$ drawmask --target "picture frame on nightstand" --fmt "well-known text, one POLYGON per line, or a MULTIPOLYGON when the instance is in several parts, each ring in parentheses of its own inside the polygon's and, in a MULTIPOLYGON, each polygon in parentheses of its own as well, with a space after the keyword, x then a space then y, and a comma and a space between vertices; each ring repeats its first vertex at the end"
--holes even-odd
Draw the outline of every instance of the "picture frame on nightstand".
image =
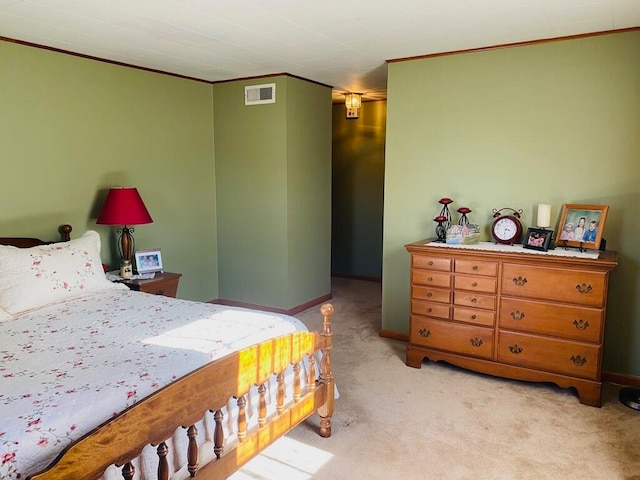
POLYGON ((541 251, 548 251, 550 246, 551 241, 554 231, 540 228, 528 228, 523 244, 523 248, 531 249, 541 251))
POLYGON ((141 274, 157 272, 163 272, 163 267, 161 251, 160 249, 146 249, 144 250, 137 250, 135 253, 135 261, 138 274, 141 274))

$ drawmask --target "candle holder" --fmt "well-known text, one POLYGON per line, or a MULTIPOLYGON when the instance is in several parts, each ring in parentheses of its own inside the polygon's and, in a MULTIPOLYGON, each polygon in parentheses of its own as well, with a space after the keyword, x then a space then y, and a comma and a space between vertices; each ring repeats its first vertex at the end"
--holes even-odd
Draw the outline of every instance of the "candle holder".
POLYGON ((452 199, 445 197, 439 200, 439 204, 443 205, 438 217, 446 217, 443 224, 445 231, 450 227, 452 223, 452 218, 448 206, 449 204, 454 203, 452 199))
POLYGON ((438 223, 435 229, 436 234, 437 238, 436 242, 446 243, 446 233, 447 229, 446 225, 448 221, 447 217, 443 215, 438 215, 433 220, 438 223))
POLYGON ((472 211, 470 208, 466 207, 461 207, 457 209, 457 212, 461 214, 461 215, 458 221, 458 225, 463 226, 467 225, 469 224, 469 220, 467 216, 467 214, 471 213, 472 211))

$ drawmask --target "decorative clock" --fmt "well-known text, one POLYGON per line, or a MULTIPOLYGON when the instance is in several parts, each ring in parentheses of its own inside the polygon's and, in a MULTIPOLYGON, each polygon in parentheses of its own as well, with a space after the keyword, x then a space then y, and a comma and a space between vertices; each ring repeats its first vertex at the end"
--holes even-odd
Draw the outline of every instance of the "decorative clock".
POLYGON ((523 230, 520 218, 523 209, 517 210, 506 207, 498 210, 494 209, 493 212, 493 216, 495 219, 491 227, 491 234, 496 242, 502 244, 512 245, 518 242, 522 234, 523 230), (511 214, 503 214, 503 210, 510 210, 511 214))

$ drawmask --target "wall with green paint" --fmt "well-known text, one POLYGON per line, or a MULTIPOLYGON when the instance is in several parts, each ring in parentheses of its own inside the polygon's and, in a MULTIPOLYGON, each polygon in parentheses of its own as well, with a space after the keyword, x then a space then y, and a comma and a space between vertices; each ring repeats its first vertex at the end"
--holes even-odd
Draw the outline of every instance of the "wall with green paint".
POLYGON ((0 42, 0 146, 0 236, 35 236, 53 240, 57 238, 56 226, 65 223, 73 224, 75 238, 89 228, 101 233, 103 259, 116 268, 118 263, 112 251, 115 241, 113 228, 94 224, 109 186, 134 186, 138 188, 154 220, 152 224, 135 227, 136 248, 161 248, 165 269, 184 273, 178 292, 180 297, 207 301, 218 296, 217 273, 215 183, 213 145, 213 109, 212 88, 209 84, 118 66, 74 56, 7 42, 0 42))
POLYGON ((524 210, 523 223, 532 227, 537 203, 551 203, 556 218, 563 203, 604 204, 611 206, 604 232, 608 249, 619 251, 620 265, 611 275, 603 369, 640 376, 640 226, 635 208, 640 202, 640 31, 622 33, 399 62, 389 64, 383 267, 383 329, 408 333, 409 305, 409 257, 403 245, 435 234, 433 218, 439 210, 438 199, 446 195, 456 200, 452 207, 467 206, 472 209, 471 220, 483 226, 483 239, 488 240, 492 208, 511 207, 524 210))
POLYGON ((387 101, 382 101, 364 102, 358 119, 346 119, 344 104, 333 104, 332 115, 333 121, 332 160, 332 271, 334 275, 359 277, 373 279, 380 279, 382 275, 383 198, 384 182, 386 123, 387 101))
POLYGON ((265 78, 218 83, 213 86, 215 107, 214 120, 218 217, 219 293, 223 300, 287 310, 330 293, 330 118, 331 88, 287 76, 265 78), (276 83, 276 103, 244 106, 244 86, 265 83, 276 83))

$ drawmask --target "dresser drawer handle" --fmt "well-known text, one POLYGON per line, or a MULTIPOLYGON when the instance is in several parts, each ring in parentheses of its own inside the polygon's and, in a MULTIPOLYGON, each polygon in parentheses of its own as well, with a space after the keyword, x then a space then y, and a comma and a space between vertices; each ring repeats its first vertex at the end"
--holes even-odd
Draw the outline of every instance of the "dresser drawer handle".
POLYGON ((472 287, 476 287, 478 286, 477 282, 473 282, 471 285, 472 287))
POLYGON ((527 281, 526 277, 524 277, 518 276, 517 278, 513 278, 513 283, 517 286, 524 286, 527 282, 527 281))
POLYGON ((583 357, 579 355, 572 355, 571 358, 572 363, 577 366, 583 366, 587 361, 586 357, 583 357))
POLYGON ((155 294, 158 295, 164 295, 164 290, 162 289, 160 289, 156 291, 155 294))
POLYGON ((428 282, 432 282, 433 280, 433 278, 432 277, 428 277, 427 280, 428 282))
POLYGON ((524 312, 516 311, 515 312, 511 312, 511 314, 510 314, 514 320, 521 320, 526 317, 525 316, 524 312))
POLYGON ((576 285, 576 288, 580 294, 586 294, 592 291, 592 287, 591 285, 587 285, 584 283, 580 284, 582 285, 576 285))
POLYGON ((431 313, 432 311, 432 307, 431 309, 430 307, 426 309, 427 314, 428 313, 431 313))
POLYGON ((479 347, 483 345, 483 340, 478 338, 472 338, 471 337, 470 342, 473 347, 479 347))
POLYGON ((420 329, 419 332, 420 335, 425 338, 430 336, 431 334, 431 332, 427 329, 420 329))
POLYGON ((582 319, 578 320, 574 320, 573 322, 573 325, 579 330, 586 330, 589 326, 589 322, 582 319))
POLYGON ((520 354, 523 350, 524 349, 516 344, 508 347, 510 352, 516 354, 520 354))
POLYGON ((479 267, 477 265, 473 265, 472 268, 472 270, 478 270, 479 267))
POLYGON ((479 301, 475 298, 472 298, 471 301, 471 303, 475 304, 479 301))
POLYGON ((430 292, 426 294, 426 297, 431 297, 434 295, 430 292))
POLYGON ((471 319, 474 320, 478 317, 476 316, 475 314, 471 316, 471 319))
POLYGON ((433 261, 429 261, 428 264, 428 266, 433 266, 434 262, 433 264, 433 261))

